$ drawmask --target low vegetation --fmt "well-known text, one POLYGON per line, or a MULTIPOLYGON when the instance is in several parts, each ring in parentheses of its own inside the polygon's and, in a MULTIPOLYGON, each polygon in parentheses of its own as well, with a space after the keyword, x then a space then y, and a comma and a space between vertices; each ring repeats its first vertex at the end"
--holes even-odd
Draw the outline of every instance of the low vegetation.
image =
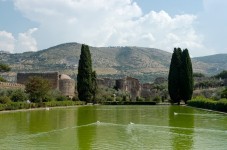
POLYGON ((43 101, 37 101, 33 99, 35 101, 32 101, 28 98, 30 98, 29 93, 24 91, 20 89, 16 90, 6 89, 1 89, 0 92, 0 111, 4 110, 8 110, 27 109, 36 108, 51 107, 64 106, 68 106, 83 105, 86 103, 82 101, 80 101, 76 98, 70 99, 60 93, 60 91, 56 90, 51 90, 47 93, 45 94, 43 99, 41 100, 43 101))
POLYGON ((211 99, 200 96, 198 97, 197 97, 189 101, 188 100, 188 105, 191 106, 201 108, 213 110, 218 111, 227 112, 227 100, 226 98, 218 100, 211 99))

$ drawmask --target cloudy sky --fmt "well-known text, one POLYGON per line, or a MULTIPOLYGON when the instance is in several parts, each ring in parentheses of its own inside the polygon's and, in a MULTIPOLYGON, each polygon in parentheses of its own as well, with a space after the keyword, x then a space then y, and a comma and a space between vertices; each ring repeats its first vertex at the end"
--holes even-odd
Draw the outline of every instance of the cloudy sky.
POLYGON ((148 0, 0 0, 0 50, 8 51, 12 53, 19 53, 27 51, 36 51, 67 42, 72 42, 85 43, 92 46, 136 46, 156 48, 171 52, 174 47, 188 48, 192 57, 222 53, 227 53, 227 0, 148 0))

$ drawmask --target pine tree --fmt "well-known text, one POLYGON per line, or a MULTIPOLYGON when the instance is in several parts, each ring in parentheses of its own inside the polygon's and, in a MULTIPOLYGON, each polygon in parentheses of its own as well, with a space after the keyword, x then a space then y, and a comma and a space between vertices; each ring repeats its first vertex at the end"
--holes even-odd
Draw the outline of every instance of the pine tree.
POLYGON ((181 82, 180 74, 181 70, 181 60, 182 50, 179 48, 174 48, 174 52, 173 52, 171 61, 169 73, 168 80, 168 89, 170 97, 172 101, 172 103, 178 103, 179 105, 181 98, 180 90, 181 82))
POLYGON ((183 99, 186 104, 188 99, 189 100, 190 100, 192 96, 194 83, 193 78, 193 74, 192 65, 188 50, 186 48, 184 51, 183 49, 182 55, 182 59, 181 76, 181 95, 182 101, 183 99))
POLYGON ((91 102, 92 100, 92 64, 90 51, 88 46, 82 43, 81 52, 78 69, 77 81, 77 85, 78 97, 81 101, 91 102))

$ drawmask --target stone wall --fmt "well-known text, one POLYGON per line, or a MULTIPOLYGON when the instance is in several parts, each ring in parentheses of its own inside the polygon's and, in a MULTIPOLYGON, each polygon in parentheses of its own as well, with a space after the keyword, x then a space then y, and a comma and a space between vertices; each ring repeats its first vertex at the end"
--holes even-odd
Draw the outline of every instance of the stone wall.
POLYGON ((110 88, 114 88, 115 84, 115 80, 110 78, 102 78, 100 79, 101 78, 97 79, 97 82, 98 86, 104 86, 110 88))
POLYGON ((59 82, 59 89, 62 93, 64 95, 70 98, 74 98, 73 97, 75 94, 75 81, 72 79, 60 79, 59 82))
POLYGON ((4 82, 0 82, 0 89, 25 89, 25 86, 21 84, 14 83, 4 82))
POLYGON ((26 84, 26 83, 30 77, 32 77, 36 76, 41 77, 49 81, 53 89, 59 89, 59 73, 57 72, 49 72, 45 73, 18 73, 17 76, 17 83, 22 84, 26 84))
POLYGON ((141 88, 139 80, 135 78, 129 77, 127 77, 122 79, 116 80, 116 88, 126 92, 129 94, 130 94, 130 96, 132 100, 133 101, 134 101, 137 99, 135 98, 140 96, 141 88))

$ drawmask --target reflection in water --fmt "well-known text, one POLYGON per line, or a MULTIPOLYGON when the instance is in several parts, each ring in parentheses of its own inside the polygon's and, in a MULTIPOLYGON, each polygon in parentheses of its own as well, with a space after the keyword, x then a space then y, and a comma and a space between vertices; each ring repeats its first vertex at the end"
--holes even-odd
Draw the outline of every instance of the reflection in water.
POLYGON ((92 149, 92 145, 94 138, 96 135, 96 125, 98 124, 97 119, 97 113, 95 108, 91 109, 92 106, 87 106, 89 107, 82 107, 78 108, 77 123, 78 128, 77 129, 77 136, 78 148, 82 150, 87 150, 92 149))
POLYGON ((192 149, 193 147, 193 143, 194 121, 194 117, 193 113, 194 113, 193 109, 187 107, 177 106, 172 106, 174 107, 169 107, 169 121, 170 131, 172 134, 172 148, 178 150, 184 149, 185 150, 192 149))

